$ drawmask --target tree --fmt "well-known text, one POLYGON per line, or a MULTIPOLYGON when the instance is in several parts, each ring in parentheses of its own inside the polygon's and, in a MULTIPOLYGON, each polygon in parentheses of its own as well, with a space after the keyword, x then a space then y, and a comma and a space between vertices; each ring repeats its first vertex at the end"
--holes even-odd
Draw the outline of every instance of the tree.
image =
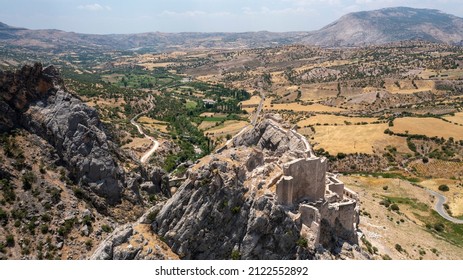
POLYGON ((445 192, 449 191, 449 187, 448 186, 443 184, 444 185, 440 185, 438 188, 439 190, 445 192))

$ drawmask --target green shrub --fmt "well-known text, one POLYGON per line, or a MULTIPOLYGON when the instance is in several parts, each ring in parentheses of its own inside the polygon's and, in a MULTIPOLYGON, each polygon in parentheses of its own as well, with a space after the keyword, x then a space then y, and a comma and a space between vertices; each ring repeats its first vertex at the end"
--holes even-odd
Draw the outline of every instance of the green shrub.
POLYGON ((6 223, 8 220, 8 213, 1 208, 0 209, 0 221, 4 221, 6 223))
POLYGON ((393 204, 390 206, 391 210, 395 211, 399 211, 400 209, 398 205, 397 204, 393 204))
POLYGON ((86 248, 88 251, 92 249, 93 245, 93 241, 90 239, 89 239, 85 241, 85 244, 86 248))
POLYGON ((231 211, 233 214, 238 214, 240 212, 241 208, 240 206, 236 206, 232 208, 231 211))
POLYGON ((449 191, 449 187, 446 185, 440 185, 438 188, 439 190, 445 192, 449 191))
POLYGON ((392 260, 392 259, 389 255, 385 254, 386 255, 382 255, 382 259, 385 260, 392 260))
POLYGON ((296 243, 298 246, 303 247, 307 247, 308 245, 308 240, 305 238, 301 237, 296 243))
POLYGON ((48 233, 48 229, 49 231, 48 225, 44 224, 45 225, 41 225, 40 230, 42 234, 44 234, 48 233))
POLYGON ((32 188, 32 184, 36 182, 36 178, 35 174, 29 171, 28 171, 26 172, 25 172, 21 179, 23 184, 23 188, 26 190, 30 190, 32 188))
POLYGON ((108 233, 112 232, 112 228, 108 225, 107 224, 103 224, 101 227, 103 231, 108 233))
POLYGON ((237 250, 233 250, 231 254, 231 259, 234 260, 239 260, 241 257, 240 252, 237 250))
POLYGON ((395 249, 399 252, 403 252, 404 250, 401 246, 400 244, 395 244, 395 249))
POLYGON ((433 228, 438 232, 443 232, 445 228, 444 224, 442 223, 439 223, 435 224, 433 228))

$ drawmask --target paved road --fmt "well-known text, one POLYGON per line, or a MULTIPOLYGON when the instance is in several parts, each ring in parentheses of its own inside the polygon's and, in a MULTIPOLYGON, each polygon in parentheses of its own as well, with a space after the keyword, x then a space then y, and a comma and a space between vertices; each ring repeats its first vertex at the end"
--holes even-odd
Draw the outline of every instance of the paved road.
POLYGON ((446 211, 443 205, 446 203, 447 199, 446 197, 441 194, 431 190, 425 190, 430 194, 437 198, 437 201, 435 205, 435 209, 438 213, 440 215, 447 220, 454 223, 459 224, 463 224, 463 220, 460 220, 450 216, 446 211))
POLYGON ((130 120, 131 124, 135 126, 140 134, 145 135, 143 136, 153 142, 153 147, 141 157, 140 161, 141 163, 145 163, 149 158, 159 147, 159 142, 152 137, 144 133, 144 132, 141 127, 135 120, 142 115, 150 111, 154 106, 154 105, 147 110, 140 113, 135 116, 130 120))

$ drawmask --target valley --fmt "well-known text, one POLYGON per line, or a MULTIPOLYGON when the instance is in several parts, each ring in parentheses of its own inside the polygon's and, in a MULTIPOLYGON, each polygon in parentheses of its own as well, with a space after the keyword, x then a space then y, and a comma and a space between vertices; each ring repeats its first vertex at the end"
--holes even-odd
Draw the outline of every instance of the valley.
MULTIPOLYGON (((279 258, 348 259, 463 259, 463 224, 454 221, 463 219, 463 51, 460 42, 431 42, 416 38, 372 45, 353 46, 348 43, 326 47, 312 42, 319 34, 314 32, 280 35, 262 33, 255 44, 250 34, 228 44, 208 44, 208 36, 192 38, 178 34, 176 44, 161 42, 157 48, 92 48, 86 41, 61 48, 40 45, 32 51, 29 45, 0 44, 0 64, 2 101, 0 163, 0 258, 5 259, 78 259, 135 258, 141 254, 145 259, 208 258, 230 259, 279 258), (273 138, 265 139, 267 130, 276 135, 282 131, 306 137, 315 155, 327 158, 327 172, 336 174, 346 187, 358 194, 359 228, 358 248, 322 243, 328 250, 320 253, 306 244, 314 241, 299 234, 297 223, 282 214, 297 215, 299 210, 281 207, 273 201, 284 164, 301 157, 299 147, 286 146, 273 138), (55 112, 68 111, 67 118, 52 122, 55 112), (188 218, 196 212, 205 219, 189 224, 188 218), (276 118, 280 129, 262 125, 276 118), (22 65, 37 63, 54 66, 52 70, 39 64, 20 70, 22 65), (439 194, 447 199, 436 211, 439 194), (276 239, 268 225, 274 225, 279 229, 276 239), (108 181, 118 186, 117 192, 105 186, 108 181), (281 222, 289 228, 286 233, 277 224, 281 222), (280 44, 270 44, 276 37, 284 41, 280 44), (202 243, 196 235, 205 237, 210 243, 202 243), (229 223, 220 231, 223 218, 229 223), (233 224, 244 230, 235 233, 233 224), (69 107, 60 108, 60 99, 69 107), (162 219, 176 225, 175 229, 162 219)), ((33 31, 15 30, 21 34, 33 31)))

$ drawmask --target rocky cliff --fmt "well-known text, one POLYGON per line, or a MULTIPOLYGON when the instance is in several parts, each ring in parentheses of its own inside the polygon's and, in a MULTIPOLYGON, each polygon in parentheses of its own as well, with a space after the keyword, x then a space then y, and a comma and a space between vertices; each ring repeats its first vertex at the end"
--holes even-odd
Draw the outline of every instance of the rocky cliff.
MULTIPOLYGON (((277 116, 267 116, 254 127, 250 126, 215 153, 202 159, 189 169, 187 178, 174 195, 163 205, 159 205, 148 212, 140 223, 151 223, 151 233, 156 234, 182 259, 298 259, 335 258, 345 253, 343 246, 351 249, 350 254, 343 257, 357 258, 361 255, 358 251, 357 240, 358 212, 357 197, 332 175, 326 173, 326 160, 315 156, 306 139, 283 124, 277 116)), ((132 241, 131 234, 113 236, 107 240, 97 249, 92 258, 97 259, 116 259, 129 254, 126 244, 132 241), (120 250, 128 252, 121 255, 120 250)), ((145 254, 132 256, 137 259, 147 258, 145 254)))
POLYGON ((124 173, 112 156, 111 145, 107 138, 96 111, 82 103, 78 98, 65 91, 64 85, 56 69, 52 65, 44 69, 39 63, 32 66, 26 66, 16 72, 0 73, 0 106, 3 112, 0 119, 0 132, 5 132, 18 127, 22 127, 34 134, 38 135, 55 147, 58 154, 70 172, 71 179, 83 187, 88 187, 91 191, 104 198, 111 204, 115 204, 120 201, 122 190, 124 186, 124 173))
POLYGON ((67 91, 57 69, 52 66, 44 68, 40 63, 33 66, 26 66, 15 72, 0 72, 0 254, 0 259, 87 259, 95 246, 108 236, 111 231, 121 223, 133 222, 144 212, 150 195, 155 194, 161 201, 164 196, 169 196, 167 175, 162 169, 156 168, 150 170, 131 161, 130 156, 126 155, 111 141, 109 132, 100 121, 97 111, 87 106, 77 97, 67 91), (123 161, 130 162, 134 168, 124 171, 121 167, 123 161))

